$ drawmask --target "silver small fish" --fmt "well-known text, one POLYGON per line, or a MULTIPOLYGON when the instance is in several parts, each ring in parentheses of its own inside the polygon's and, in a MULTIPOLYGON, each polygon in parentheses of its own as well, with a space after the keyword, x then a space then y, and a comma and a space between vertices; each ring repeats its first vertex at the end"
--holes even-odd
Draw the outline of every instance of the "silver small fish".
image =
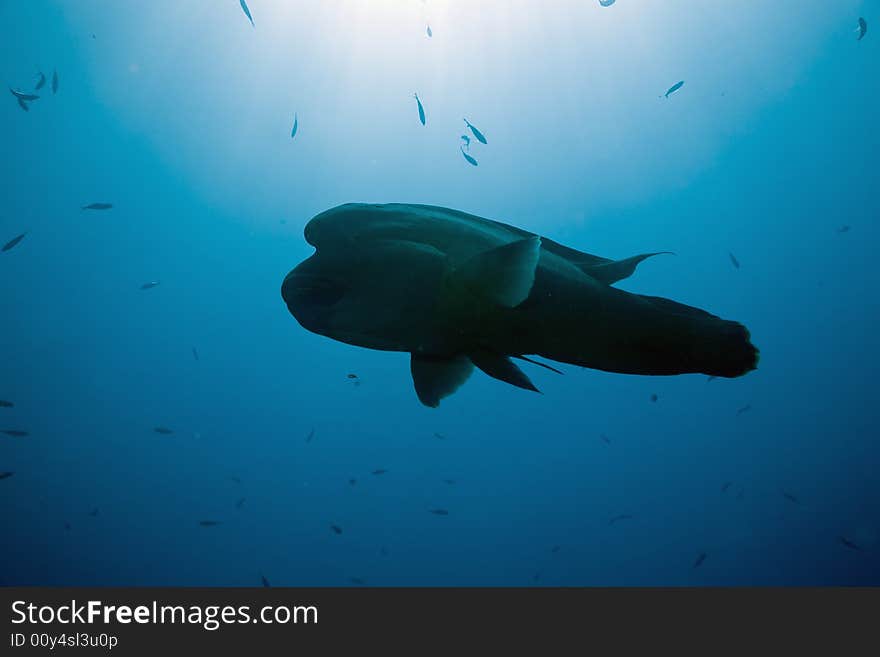
POLYGON ((296 113, 295 114, 295 118, 292 129, 291 134, 291 138, 293 138, 296 136, 298 129, 298 117, 296 113))
POLYGON ((466 161, 473 166, 478 166, 478 164, 477 160, 465 152, 463 148, 461 148, 461 152, 466 161))
POLYGON ((109 203, 100 202, 96 202, 81 207, 82 210, 107 210, 113 208, 113 204, 109 203))
POLYGON ((242 9, 246 16, 255 28, 255 24, 248 6, 245 0, 240 0, 240 4, 242 9))
POLYGON ((45 85, 46 81, 46 75, 41 72, 39 72, 39 78, 35 86, 35 90, 39 90, 40 89, 45 85))
POLYGON ((664 97, 668 99, 670 95, 681 89, 684 84, 684 81, 679 81, 667 90, 667 91, 664 97))
POLYGON ((467 126, 471 131, 476 139, 483 144, 487 144, 487 140, 483 134, 465 118, 463 119, 467 126))
POLYGON ((423 126, 426 125, 426 118, 424 109, 422 103, 419 98, 417 92, 414 96, 415 100, 416 98, 418 111, 420 121, 423 126))
POLYGON ((17 236, 8 242, 1 248, 0 247, 0 252, 4 252, 9 251, 19 244, 26 236, 27 232, 17 236))
POLYGON ((141 285, 140 288, 142 290, 148 290, 156 287, 160 285, 160 281, 151 281, 141 285))

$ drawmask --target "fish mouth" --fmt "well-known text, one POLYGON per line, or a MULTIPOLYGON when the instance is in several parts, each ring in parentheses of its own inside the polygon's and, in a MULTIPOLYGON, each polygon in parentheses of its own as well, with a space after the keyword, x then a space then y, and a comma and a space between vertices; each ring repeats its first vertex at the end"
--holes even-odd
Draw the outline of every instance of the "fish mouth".
POLYGON ((327 277, 312 274, 304 273, 294 269, 286 276, 281 289, 282 297, 293 315, 299 318, 303 313, 310 314, 315 311, 325 310, 334 305, 344 297, 346 292, 345 286, 327 277))

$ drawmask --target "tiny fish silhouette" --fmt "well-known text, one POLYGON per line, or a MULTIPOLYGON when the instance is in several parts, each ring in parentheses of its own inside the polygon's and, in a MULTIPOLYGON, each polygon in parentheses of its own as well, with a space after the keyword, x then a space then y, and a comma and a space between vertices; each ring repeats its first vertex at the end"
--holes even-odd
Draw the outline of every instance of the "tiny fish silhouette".
POLYGON ((456 480, 452 479, 445 479, 442 481, 448 485, 454 485, 456 482, 456 480))
POLYGON ((426 32, 428 37, 431 38, 433 35, 432 28, 428 24, 426 32))
POLYGON ((655 393, 651 395, 650 400, 653 402, 657 402, 659 398, 657 394, 655 393))
POLYGON ((82 210, 107 210, 113 208, 113 204, 109 203, 100 202, 96 202, 88 205, 82 206, 82 210))
POLYGON ((729 489, 733 482, 728 481, 723 484, 721 488, 721 494, 726 493, 728 489, 729 489))
POLYGON ((335 525, 331 525, 330 527, 333 532, 338 535, 342 535, 343 531, 339 526, 335 525))
POLYGON ((440 516, 448 516, 449 514, 448 510, 437 508, 439 509, 431 509, 430 508, 429 513, 440 516))
POLYGON ((352 486, 356 485, 357 481, 355 478, 350 478, 348 481, 349 485, 352 486))
POLYGON ((462 147, 461 152, 466 161, 473 166, 478 166, 478 164, 477 160, 464 151, 462 147))
POLYGON ((738 500, 742 500, 744 495, 744 487, 745 486, 741 485, 738 488, 738 492, 736 498, 738 500))
POLYGON ((247 499, 243 497, 236 501, 236 508, 238 508, 238 509, 242 508, 246 500, 247 499))
POLYGON ((10 408, 14 407, 14 403, 12 402, 7 401, 3 400, 0 400, 0 408, 10 408))
POLYGON ((611 526, 621 521, 633 519, 633 516, 628 514, 623 514, 612 517, 608 522, 608 525, 611 526))
POLYGON ((559 545, 556 545, 551 548, 551 553, 555 553, 554 554, 559 552, 561 548, 559 545))
POLYGON ((707 557, 707 554, 704 552, 699 554, 694 563, 693 568, 695 569, 701 566, 707 557))
POLYGON ((426 125, 426 118, 424 109, 422 103, 419 98, 417 93, 413 95, 417 102, 418 113, 419 115, 419 119, 422 125, 426 125))
POLYGON ((29 432, 22 430, 9 429, 5 430, 2 430, 2 433, 12 437, 25 437, 29 436, 29 432))
POLYGON ((357 379, 358 377, 358 375, 353 373, 346 374, 348 379, 357 379))
POLYGON ((298 129, 298 117, 296 113, 295 114, 295 118, 292 129, 291 134, 291 138, 293 138, 296 136, 298 129))
POLYGON ((732 252, 729 252, 729 257, 732 264, 736 269, 740 269, 740 264, 738 260, 732 252))
POLYGON ((175 433, 170 429, 166 427, 160 426, 161 427, 156 427, 154 428, 154 432, 165 435, 169 435, 175 433))
POLYGON ((70 531, 72 528, 71 524, 69 522, 65 522, 64 525, 65 532, 66 531, 70 531))
POLYGON ((799 499, 793 495, 783 490, 780 491, 784 498, 792 503, 798 505, 802 505, 799 499))
POLYGON ((242 483, 240 478, 237 476, 229 476, 229 479, 235 483, 240 485, 242 483))
POLYGON ((35 90, 39 90, 40 89, 45 85, 46 81, 46 76, 42 72, 38 72, 39 78, 35 86, 35 90))
POLYGON ((15 472, 10 471, 8 472, 0 472, 0 480, 8 478, 13 476, 15 472))
POLYGON ((864 551, 863 548, 843 536, 839 536, 838 539, 841 544, 850 549, 857 551, 864 551))
POLYGON ((9 251, 18 245, 26 236, 28 232, 26 232, 17 236, 5 244, 0 250, 0 251, 5 252, 9 251))
POLYGON ((203 520, 199 522, 199 525, 205 527, 209 527, 216 526, 222 524, 221 521, 209 520, 203 520))
POLYGON ((195 360, 198 361, 200 360, 198 351, 197 350, 195 347, 192 347, 192 354, 195 360))
POLYGON ((433 434, 435 438, 442 440, 444 440, 446 439, 445 435, 444 435, 440 433, 436 432, 433 434))
POLYGON ((600 434, 600 439, 606 444, 611 444, 611 440, 604 434, 600 434))
POLYGON ((270 583, 264 575, 261 575, 261 580, 263 588, 264 587, 270 587, 270 583))
POLYGON ((861 16, 858 21, 858 26, 857 30, 859 35, 857 39, 859 42, 863 39, 867 32, 867 24, 866 20, 861 16))
POLYGON ((680 89, 681 89, 684 84, 684 81, 680 81, 675 84, 669 88, 665 94, 665 98, 669 98, 670 94, 671 95, 680 89))
POLYGON ((480 130, 479 130, 465 118, 464 121, 474 136, 479 142, 483 144, 487 144, 486 138, 480 130))
POLYGON ((751 406, 752 405, 748 404, 738 409, 735 416, 739 416, 751 410, 751 406))
POLYGON ((245 0, 240 0, 240 4, 242 9, 244 13, 251 23, 254 28, 255 24, 248 6, 245 0))
POLYGON ((142 284, 140 287, 141 290, 148 290, 156 287, 160 285, 160 281, 152 281, 142 284))
POLYGON ((364 585, 367 583, 361 578, 355 577, 351 577, 350 576, 349 581, 357 585, 364 585))
POLYGON ((89 516, 94 517, 95 517, 98 515, 99 511, 100 510, 96 507, 89 512, 89 516))
POLYGON ((851 228, 849 225, 844 225, 837 229, 837 233, 841 234, 849 232, 851 228))
POLYGON ((306 438, 305 443, 310 443, 313 439, 315 435, 315 430, 313 427, 309 433, 306 438))
POLYGON ((387 470, 385 469, 377 469, 371 472, 374 475, 381 475, 387 472, 387 470))
POLYGON ((19 100, 29 102, 39 99, 40 97, 39 95, 23 92, 10 88, 9 89, 11 94, 19 100))

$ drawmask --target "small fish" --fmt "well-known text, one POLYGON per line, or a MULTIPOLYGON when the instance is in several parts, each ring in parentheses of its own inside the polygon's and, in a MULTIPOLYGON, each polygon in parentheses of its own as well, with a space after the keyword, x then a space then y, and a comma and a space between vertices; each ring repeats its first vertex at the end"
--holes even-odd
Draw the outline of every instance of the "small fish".
POLYGON ((456 480, 454 479, 445 479, 442 481, 448 485, 454 485, 456 482, 456 480))
POLYGON ((17 236, 8 242, 1 248, 0 247, 0 252, 4 252, 9 251, 19 244, 26 236, 28 232, 26 232, 17 236))
POLYGON ((385 469, 377 469, 371 472, 373 473, 370 474, 377 475, 381 475, 386 473, 388 471, 385 469))
POLYGON ((864 551, 863 548, 853 542, 842 536, 839 536, 838 539, 841 544, 850 549, 857 551, 864 551))
POLYGON ((69 522, 65 522, 64 525, 65 532, 66 531, 70 531, 72 528, 71 524, 69 522))
POLYGON ((732 252, 729 252, 729 257, 732 264, 736 269, 740 269, 740 264, 738 260, 732 252))
POLYGON ((535 575, 533 577, 533 581, 537 582, 538 581, 541 579, 541 573, 539 572, 540 573, 535 573, 535 575))
POLYGON ((316 429, 312 428, 307 436, 305 440, 306 443, 310 443, 313 439, 315 435, 315 430, 316 429))
POLYGON ((606 444, 611 444, 611 440, 604 434, 600 434, 600 439, 606 444))
POLYGON ((633 519, 633 516, 628 514, 620 514, 622 515, 615 516, 608 520, 608 526, 612 526, 618 522, 626 520, 630 520, 633 519))
POLYGON ((194 358, 195 362, 200 360, 199 354, 196 348, 193 345, 192 350, 192 354, 194 358))
POLYGON ((245 0, 240 0, 240 4, 242 9, 244 13, 251 23, 254 28, 255 24, 247 4, 245 0))
POLYGON ((229 476, 228 478, 235 483, 239 485, 242 483, 240 478, 237 476, 229 476))
POLYGON ((330 527, 333 532, 338 535, 342 535, 343 531, 339 526, 335 525, 331 525, 330 527))
POLYGON ((353 373, 350 373, 346 375, 348 379, 358 379, 358 375, 353 373))
POLYGON ((751 406, 752 405, 748 404, 736 410, 736 416, 739 416, 751 410, 751 406))
POLYGON ((349 580, 352 583, 358 585, 364 585, 366 584, 365 580, 362 579, 357 577, 350 577, 349 580))
POLYGON ((14 407, 14 403, 12 402, 7 401, 3 400, 0 400, 0 408, 10 408, 14 407))
POLYGON ((693 567, 695 569, 701 566, 707 557, 707 553, 703 552, 698 555, 698 556, 695 561, 693 567))
POLYGON ((463 147, 461 150, 463 156, 467 162, 473 166, 478 166, 478 164, 477 160, 464 151, 463 147))
POLYGON ((237 509, 241 509, 245 503, 246 499, 247 498, 241 497, 243 498, 238 499, 235 505, 237 509))
POLYGON ((429 24, 427 27, 426 32, 428 37, 431 38, 433 35, 432 29, 429 24))
POLYGON ((199 521, 199 525, 204 527, 208 527, 217 526, 223 523, 221 521, 209 520, 201 520, 203 521, 199 521))
POLYGON ((599 0, 599 2, 600 6, 605 7, 609 7, 614 4, 617 0, 599 0))
POLYGON ((733 483, 733 482, 728 481, 723 484, 721 488, 721 492, 722 494, 727 492, 727 491, 733 483))
POLYGON ((858 25, 857 30, 859 35, 857 40, 860 41, 863 39, 867 32, 867 25, 866 20, 861 16, 858 21, 858 25))
POLYGON ((483 134, 465 118, 464 121, 476 139, 483 144, 487 144, 487 140, 483 134))
POLYGON ((657 402, 659 398, 657 394, 655 393, 653 393, 652 395, 651 393, 650 400, 653 402, 657 402))
MULTIPOLYGON (((59 83, 57 71, 53 71, 52 81, 51 85, 53 94, 57 93, 59 87, 59 83)), ((93 34, 93 38, 95 38, 93 34)))
POLYGON ((444 440, 446 439, 445 435, 444 435, 440 433, 436 432, 432 435, 436 438, 440 440, 444 440))
POLYGON ((46 77, 42 72, 38 72, 39 76, 39 78, 35 86, 35 90, 39 90, 40 89, 45 85, 46 81, 46 77))
POLYGON ((174 433, 173 430, 163 426, 159 426, 154 428, 154 432, 164 435, 170 435, 174 433))
POLYGON ((148 290, 156 287, 160 285, 160 281, 152 281, 142 284, 140 287, 141 290, 148 290))
POLYGON ((465 149, 469 151, 470 141, 471 143, 471 138, 467 135, 461 135, 460 139, 464 142, 464 145, 465 149))
POLYGON ((431 509, 430 508, 429 513, 440 516, 448 516, 449 514, 448 510, 437 508, 439 509, 431 509))
POLYGON ((849 232, 852 228, 848 225, 844 225, 837 229, 837 233, 841 234, 849 232))
POLYGON ((424 109, 422 104, 419 98, 417 93, 413 95, 417 102, 418 112, 420 121, 422 125, 426 125, 426 118, 424 109))
POLYGON ((261 575, 261 578, 262 586, 267 588, 270 587, 270 583, 264 575, 261 575))
POLYGON ((91 517, 95 517, 98 516, 99 512, 99 509, 96 507, 91 510, 88 515, 91 517))
POLYGON ((561 548, 559 545, 554 545, 551 549, 551 553, 555 553, 554 554, 559 552, 561 548))
POLYGON ((107 210, 113 208, 113 204, 101 202, 95 202, 81 207, 82 210, 107 210))
POLYGON ((357 479, 355 478, 350 478, 348 481, 349 485, 352 486, 356 485, 357 481, 357 479))
POLYGON ((0 431, 2 433, 12 437, 25 437, 29 436, 29 432, 22 430, 8 429, 0 431))
POLYGON ((669 98, 670 95, 681 89, 684 84, 684 81, 680 81, 675 84, 669 88, 665 94, 665 98, 669 98))
POLYGON ((298 116, 295 112, 295 118, 292 129, 291 134, 291 138, 293 138, 296 136, 298 128, 298 116))
POLYGON ((785 499, 796 505, 802 505, 799 499, 793 495, 789 493, 784 490, 780 490, 780 494, 781 493, 785 499))
POLYGON ((0 472, 0 480, 8 478, 14 475, 14 472, 8 471, 10 472, 0 472))
POLYGON ((20 100, 30 102, 39 99, 40 97, 39 95, 26 93, 10 88, 9 89, 13 96, 20 100))

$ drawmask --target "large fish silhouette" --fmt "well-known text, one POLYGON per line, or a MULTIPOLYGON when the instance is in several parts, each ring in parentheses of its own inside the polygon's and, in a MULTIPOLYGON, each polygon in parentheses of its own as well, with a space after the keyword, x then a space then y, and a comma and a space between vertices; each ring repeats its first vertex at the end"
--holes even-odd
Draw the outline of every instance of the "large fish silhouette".
POLYGON ((537 390, 511 358, 527 360, 534 355, 565 363, 612 372, 648 375, 700 373, 718 377, 738 377, 756 368, 758 353, 745 326, 664 298, 629 293, 611 286, 632 274, 639 263, 655 253, 638 255, 616 261, 584 253, 515 227, 446 208, 404 204, 346 204, 316 215, 305 227, 305 238, 317 251, 288 274, 280 290, 290 312, 309 331, 360 347, 411 353, 411 371, 417 395, 424 405, 435 407, 467 380, 475 366, 493 377, 524 389, 537 390))

